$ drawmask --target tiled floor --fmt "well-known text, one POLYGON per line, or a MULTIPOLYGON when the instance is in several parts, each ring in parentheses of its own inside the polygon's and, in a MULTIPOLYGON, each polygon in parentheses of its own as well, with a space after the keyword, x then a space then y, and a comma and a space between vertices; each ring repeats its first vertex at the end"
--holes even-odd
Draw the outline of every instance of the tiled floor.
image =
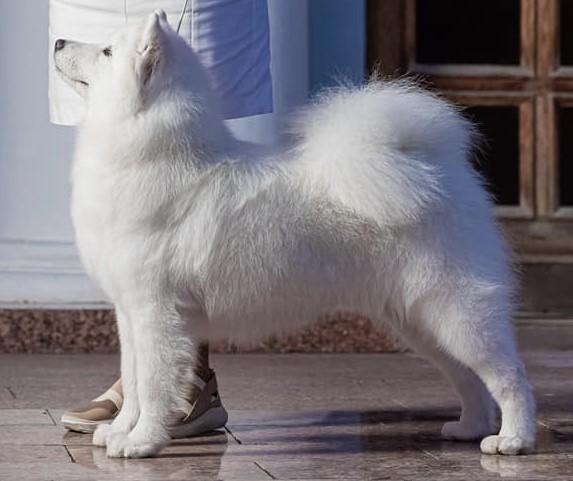
POLYGON ((540 408, 538 454, 520 457, 482 456, 476 443, 453 443, 439 440, 439 432, 442 422, 455 418, 458 411, 455 396, 434 368, 410 354, 346 355, 222 355, 214 358, 224 400, 231 413, 227 431, 197 438, 177 441, 156 459, 122 460, 106 458, 104 450, 92 447, 90 436, 68 433, 57 423, 63 408, 95 395, 115 379, 118 356, 90 355, 0 355, 0 481, 57 480, 122 480, 201 480, 205 479, 372 480, 573 480, 573 328, 521 329, 521 342, 540 408))

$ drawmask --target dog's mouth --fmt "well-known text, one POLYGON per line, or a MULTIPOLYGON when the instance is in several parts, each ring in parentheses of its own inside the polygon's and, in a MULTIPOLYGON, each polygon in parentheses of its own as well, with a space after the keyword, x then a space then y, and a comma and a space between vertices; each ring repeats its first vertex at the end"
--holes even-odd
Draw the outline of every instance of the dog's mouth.
POLYGON ((82 80, 69 77, 56 63, 56 71, 64 77, 69 81, 75 83, 76 83, 84 87, 89 87, 89 83, 82 80))

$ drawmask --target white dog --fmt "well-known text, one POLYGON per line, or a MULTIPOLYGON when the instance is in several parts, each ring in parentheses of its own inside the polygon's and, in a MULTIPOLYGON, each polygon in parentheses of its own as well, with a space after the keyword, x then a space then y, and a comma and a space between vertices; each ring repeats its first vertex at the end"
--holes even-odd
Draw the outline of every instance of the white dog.
POLYGON ((393 331, 411 347, 437 364, 454 385, 462 401, 461 420, 444 424, 443 437, 464 440, 482 438, 481 452, 508 454, 531 452, 534 446, 534 400, 512 334, 514 280, 508 250, 493 219, 491 202, 469 160, 473 129, 454 107, 431 94, 404 83, 372 82, 359 89, 340 88, 322 98, 300 115, 294 131, 299 138, 288 151, 267 152, 233 138, 223 123, 206 74, 191 48, 169 27, 164 13, 158 10, 144 24, 128 27, 103 46, 58 40, 54 57, 60 73, 87 100, 87 113, 79 132, 73 175, 72 214, 83 263, 115 304, 120 332, 125 404, 111 426, 101 426, 94 436, 94 445, 107 445, 108 456, 142 457, 154 455, 169 442, 169 427, 184 398, 177 386, 187 386, 198 340, 222 338, 245 343, 305 325, 325 310, 342 308, 363 313, 393 331), (495 434, 495 400, 502 412, 501 430, 495 434))

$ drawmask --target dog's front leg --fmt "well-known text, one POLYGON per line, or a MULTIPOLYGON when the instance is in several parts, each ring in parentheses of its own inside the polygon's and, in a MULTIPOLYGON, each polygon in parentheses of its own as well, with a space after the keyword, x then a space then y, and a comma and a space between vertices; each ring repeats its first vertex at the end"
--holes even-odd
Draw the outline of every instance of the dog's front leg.
POLYGON ((139 417, 136 425, 126 436, 110 438, 107 448, 107 456, 136 458, 154 456, 171 441, 167 428, 174 423, 177 409, 183 401, 180 391, 182 368, 191 369, 193 361, 193 350, 184 333, 185 329, 175 310, 165 304, 163 299, 151 302, 140 299, 136 303, 137 307, 129 311, 129 316, 132 320, 133 334, 136 357, 137 392, 139 401, 139 417))
POLYGON ((133 328, 131 324, 132 320, 128 317, 128 311, 116 304, 116 315, 120 341, 121 363, 121 373, 123 397, 123 403, 119 413, 111 424, 101 424, 96 430, 93 437, 93 444, 97 446, 107 446, 109 443, 114 444, 113 438, 118 438, 118 442, 128 434, 136 424, 139 416, 139 406, 136 379, 136 364, 134 338, 133 328))

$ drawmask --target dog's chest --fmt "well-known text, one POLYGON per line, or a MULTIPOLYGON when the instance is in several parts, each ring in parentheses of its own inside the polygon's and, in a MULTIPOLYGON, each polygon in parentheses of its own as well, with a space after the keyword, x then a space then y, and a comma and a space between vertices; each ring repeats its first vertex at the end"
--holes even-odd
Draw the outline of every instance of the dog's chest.
POLYGON ((140 194, 136 186, 137 181, 141 181, 139 177, 106 166, 80 161, 74 166, 71 210, 78 248, 83 262, 89 273, 100 281, 104 290, 109 291, 112 283, 121 278, 123 273, 129 270, 131 264, 138 264, 138 250, 133 233, 137 228, 134 224, 134 219, 142 207, 137 198, 140 194))

